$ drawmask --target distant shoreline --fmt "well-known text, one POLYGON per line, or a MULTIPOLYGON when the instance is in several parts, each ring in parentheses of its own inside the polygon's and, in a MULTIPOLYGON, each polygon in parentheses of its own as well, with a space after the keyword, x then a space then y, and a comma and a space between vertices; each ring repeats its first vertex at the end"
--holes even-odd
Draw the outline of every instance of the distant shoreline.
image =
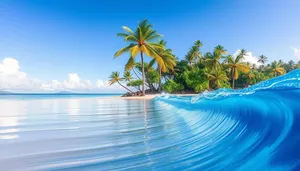
POLYGON ((123 93, 0 93, 0 95, 123 95, 123 93))
MULTIPOLYGON (((123 97, 124 94, 120 93, 0 93, 0 96, 97 96, 101 97, 105 99, 109 99, 132 100, 150 100, 162 95, 163 94, 150 94, 143 96, 133 96, 123 97)), ((172 96, 194 96, 198 94, 196 94, 169 94, 172 96)))
MULTIPOLYGON (((124 97, 118 96, 108 97, 104 97, 107 99, 117 99, 132 100, 150 100, 156 97, 161 96, 161 94, 149 94, 151 95, 139 96, 132 96, 124 97)), ((169 94, 172 96, 195 96, 198 94, 169 94)))

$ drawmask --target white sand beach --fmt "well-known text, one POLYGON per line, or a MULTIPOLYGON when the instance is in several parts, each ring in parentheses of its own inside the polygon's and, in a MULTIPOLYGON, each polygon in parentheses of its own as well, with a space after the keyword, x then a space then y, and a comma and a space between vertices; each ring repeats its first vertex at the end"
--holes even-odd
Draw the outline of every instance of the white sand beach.
MULTIPOLYGON (((138 96, 126 97, 116 96, 112 97, 108 97, 106 98, 114 99, 118 99, 133 100, 150 100, 156 97, 156 96, 160 96, 160 94, 154 94, 152 95, 138 96)), ((172 96, 195 96, 198 94, 169 94, 172 96)))

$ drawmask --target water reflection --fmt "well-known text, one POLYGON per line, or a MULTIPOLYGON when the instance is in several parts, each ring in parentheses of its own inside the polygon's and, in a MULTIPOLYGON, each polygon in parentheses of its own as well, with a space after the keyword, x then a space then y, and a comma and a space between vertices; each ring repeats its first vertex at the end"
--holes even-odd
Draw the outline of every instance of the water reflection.
POLYGON ((21 130, 17 127, 19 124, 20 120, 25 118, 24 112, 26 112, 28 106, 26 102, 20 101, 5 100, 1 100, 0 103, 0 110, 1 108, 0 115, 0 139, 15 139, 19 137, 18 132, 21 130))
POLYGON ((79 113, 80 109, 79 107, 80 107, 79 103, 79 99, 67 99, 66 101, 68 108, 67 106, 68 112, 68 114, 71 115, 77 115, 79 113))
POLYGON ((97 170, 100 168, 104 170, 117 170, 124 167, 133 168, 139 166, 145 166, 155 169, 153 164, 158 162, 154 154, 156 150, 163 149, 167 145, 178 138, 170 136, 171 129, 175 130, 176 126, 170 126, 166 129, 173 117, 170 118, 171 110, 164 113, 159 113, 164 106, 155 107, 153 101, 143 100, 125 100, 94 98, 52 98, 12 100, 2 100, 0 104, 1 111, 0 136, 0 163, 1 169, 10 170, 58 170, 65 167, 69 170, 78 166, 79 170, 97 170), (128 157, 136 158, 129 162, 125 162, 128 157), (168 141, 163 141, 164 138, 168 138, 168 141), (82 168, 85 164, 88 168, 82 168))

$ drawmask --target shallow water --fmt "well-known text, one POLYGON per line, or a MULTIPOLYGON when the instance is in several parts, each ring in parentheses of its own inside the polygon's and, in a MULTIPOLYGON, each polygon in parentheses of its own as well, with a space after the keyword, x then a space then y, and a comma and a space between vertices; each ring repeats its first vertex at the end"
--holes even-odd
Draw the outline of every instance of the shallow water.
POLYGON ((45 96, 37 98, 0 98, 0 162, 1 170, 134 170, 265 170, 300 170, 300 91, 299 87, 300 71, 298 70, 282 77, 253 86, 247 89, 236 91, 223 89, 215 92, 207 92, 196 97, 179 97, 166 95, 158 97, 153 100, 120 100, 104 99, 100 96, 84 97, 73 96, 69 97, 50 98, 45 96))

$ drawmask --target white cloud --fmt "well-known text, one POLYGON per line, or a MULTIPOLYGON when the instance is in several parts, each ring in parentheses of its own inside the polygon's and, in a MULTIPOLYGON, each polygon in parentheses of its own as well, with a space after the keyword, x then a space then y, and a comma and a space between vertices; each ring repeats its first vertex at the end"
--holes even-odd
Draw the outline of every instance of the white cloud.
POLYGON ((98 87, 96 88, 105 88, 110 86, 109 83, 109 81, 97 80, 96 86, 98 87))
POLYGON ((33 89, 37 88, 39 84, 40 84, 38 80, 34 79, 29 79, 26 73, 20 71, 21 66, 20 68, 19 62, 16 59, 12 58, 6 58, 1 62, 0 63, 0 89, 11 89, 11 88, 20 90, 25 89, 33 89))
POLYGON ((63 81, 63 87, 67 89, 89 89, 93 88, 92 84, 90 80, 81 80, 81 79, 78 75, 77 73, 70 73, 72 74, 68 74, 68 79, 63 81))
POLYGON ((51 91, 60 90, 61 88, 61 87, 60 83, 56 80, 53 80, 49 83, 46 82, 41 85, 41 89, 47 91, 51 91))
POLYGON ((299 60, 300 60, 300 49, 294 48, 292 48, 294 52, 295 57, 299 60))
POLYGON ((15 74, 19 72, 20 67, 18 61, 12 58, 5 58, 0 64, 0 73, 11 74, 15 74))
POLYGON ((5 90, 21 92, 53 92, 62 91, 85 92, 121 92, 125 91, 118 85, 109 86, 108 81, 104 80, 97 80, 95 85, 89 80, 85 80, 80 78, 80 76, 76 73, 70 73, 67 78, 61 82, 57 80, 47 81, 43 81, 29 77, 25 72, 20 71, 21 67, 16 59, 12 58, 6 58, 1 62, 0 60, 0 90, 5 90))
MULTIPOLYGON (((246 62, 248 62, 252 64, 256 64, 257 66, 260 65, 262 65, 258 62, 258 58, 255 56, 253 56, 252 52, 247 52, 245 56, 243 61, 246 62)), ((239 54, 240 50, 237 50, 233 55, 234 57, 235 55, 235 57, 239 54)))

